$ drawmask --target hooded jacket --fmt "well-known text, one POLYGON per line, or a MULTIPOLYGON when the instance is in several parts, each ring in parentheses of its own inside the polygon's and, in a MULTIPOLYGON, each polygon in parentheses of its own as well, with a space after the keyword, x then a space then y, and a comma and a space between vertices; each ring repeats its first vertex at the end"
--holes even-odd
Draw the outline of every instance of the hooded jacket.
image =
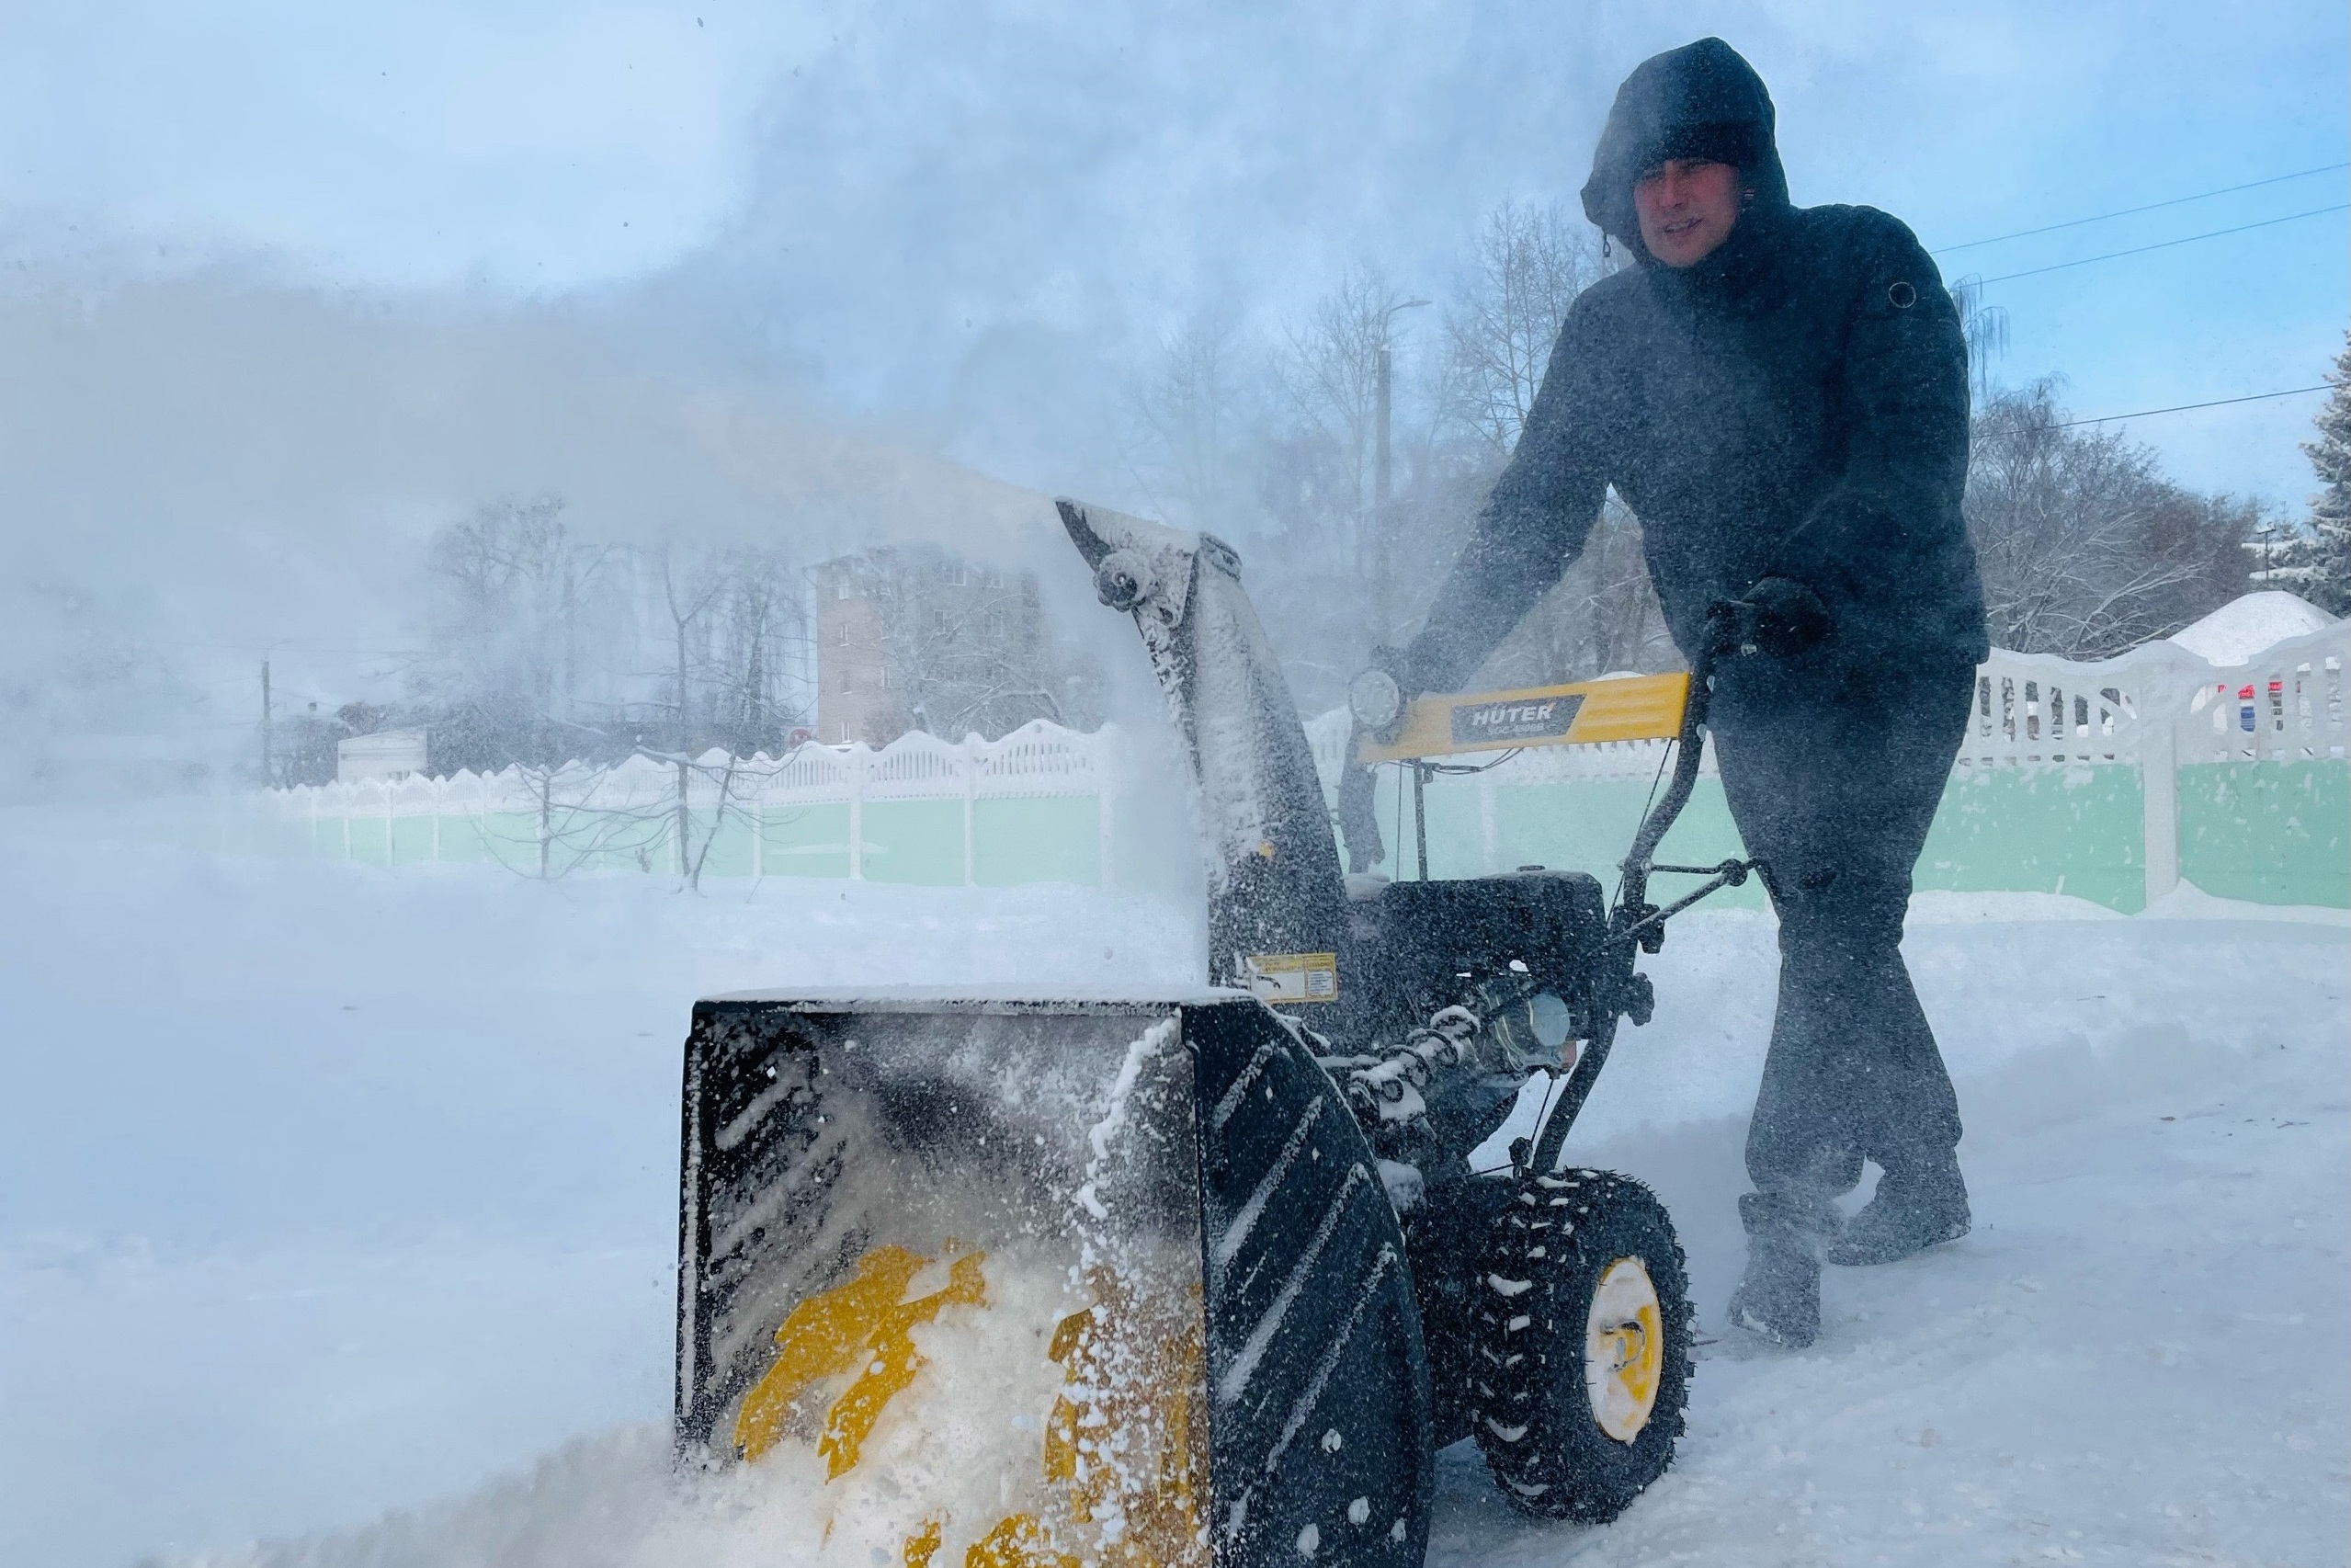
POLYGON ((1987 652, 1981 579, 1960 510, 1969 447, 1968 357, 1958 313, 1933 262, 1902 222, 1866 206, 1791 207, 1776 144, 1774 107, 1760 77, 1727 43, 1709 38, 1644 62, 1619 88, 1582 195, 1586 214, 1635 260, 1582 292, 1570 309, 1513 458, 1494 488, 1399 675, 1416 689, 1454 689, 1580 554, 1612 484, 1641 520, 1649 567, 1675 640, 1687 655, 1698 648, 1709 606, 1777 574, 1819 593, 1836 623, 1827 643, 1793 663, 1826 671, 1979 663, 1987 652), (1632 189, 1641 172, 1673 157, 1706 157, 1737 165, 1754 194, 1721 246, 1688 269, 1658 265, 1641 243, 1632 189))

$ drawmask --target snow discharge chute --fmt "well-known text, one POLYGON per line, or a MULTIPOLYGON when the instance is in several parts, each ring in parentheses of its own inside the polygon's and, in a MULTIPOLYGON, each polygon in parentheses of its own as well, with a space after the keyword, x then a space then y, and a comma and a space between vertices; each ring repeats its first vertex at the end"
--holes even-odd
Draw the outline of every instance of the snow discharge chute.
POLYGON ((687 1060, 678 1433, 689 1460, 759 1466, 806 1500, 809 1561, 913 1568, 1168 1568, 1300 1561, 1417 1564, 1426 1535, 1428 1396, 1402 1237, 1369 1148, 1323 1069, 1284 1020, 1245 995, 1205 992, 1159 1002, 867 995, 724 998, 698 1004, 687 1060))

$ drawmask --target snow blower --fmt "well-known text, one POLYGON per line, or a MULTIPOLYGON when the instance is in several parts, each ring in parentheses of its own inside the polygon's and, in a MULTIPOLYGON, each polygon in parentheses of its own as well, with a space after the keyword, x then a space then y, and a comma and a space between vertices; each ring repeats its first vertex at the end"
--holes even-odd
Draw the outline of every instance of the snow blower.
POLYGON ((1639 830, 1611 906, 1591 875, 1541 869, 1455 881, 1346 878, 1308 740, 1225 544, 1067 500, 1060 513, 1107 606, 1131 613, 1190 755, 1209 848, 1210 971, 1198 991, 1129 995, 783 993, 698 1002, 685 1058, 676 1432, 681 1458, 806 1500, 808 1561, 914 1568, 1245 1568, 1305 1560, 1413 1568, 1425 1556, 1436 1449, 1473 1437, 1507 1497, 1533 1514, 1596 1522, 1615 1517, 1670 1464, 1691 1369, 1683 1258, 1664 1207, 1634 1179, 1566 1165, 1562 1145, 1609 1053, 1619 1018, 1647 1021, 1653 995, 1634 955, 1657 950, 1670 915, 1758 868, 1652 863, 1697 776, 1706 671, 1403 703, 1391 684, 1358 683, 1354 766, 1396 761, 1423 779, 1441 755, 1601 740, 1678 739, 1673 779, 1639 830), (1647 902, 1653 872, 1702 879, 1672 904, 1647 902))

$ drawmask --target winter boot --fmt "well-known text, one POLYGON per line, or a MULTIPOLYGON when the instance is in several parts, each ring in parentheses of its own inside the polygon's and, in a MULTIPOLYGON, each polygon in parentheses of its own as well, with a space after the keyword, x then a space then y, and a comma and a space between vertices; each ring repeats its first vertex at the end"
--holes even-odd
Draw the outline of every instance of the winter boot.
POLYGON ((1849 1220, 1824 1251, 1825 1262, 1841 1266, 1868 1266, 1897 1261, 1967 1234, 1971 1227, 1970 1206, 1955 1153, 1948 1151, 1924 1164, 1902 1163, 1886 1167, 1871 1201, 1849 1220))
POLYGON ((1743 1275, 1728 1305, 1727 1319, 1733 1325, 1779 1345, 1799 1348, 1812 1345, 1819 1331, 1821 1256, 1825 1226, 1821 1205, 1802 1204, 1781 1195, 1751 1192, 1740 1198, 1740 1210, 1748 1236, 1748 1257, 1743 1275))

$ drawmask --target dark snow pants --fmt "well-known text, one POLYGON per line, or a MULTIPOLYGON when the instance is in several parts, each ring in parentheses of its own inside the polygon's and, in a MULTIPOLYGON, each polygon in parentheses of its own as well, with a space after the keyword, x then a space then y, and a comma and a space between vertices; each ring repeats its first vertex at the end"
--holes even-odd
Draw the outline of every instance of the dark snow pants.
POLYGON ((1782 949, 1777 1014, 1744 1157, 1758 1191, 1815 1216, 1858 1182, 1865 1157, 1890 1170, 1946 1162, 1961 1134, 1954 1090, 1899 949, 1914 871, 1970 716, 1976 688, 1973 666, 1846 671, 1751 656, 1728 662, 1717 679, 1709 716, 1729 806, 1749 852, 1768 864, 1782 949))

